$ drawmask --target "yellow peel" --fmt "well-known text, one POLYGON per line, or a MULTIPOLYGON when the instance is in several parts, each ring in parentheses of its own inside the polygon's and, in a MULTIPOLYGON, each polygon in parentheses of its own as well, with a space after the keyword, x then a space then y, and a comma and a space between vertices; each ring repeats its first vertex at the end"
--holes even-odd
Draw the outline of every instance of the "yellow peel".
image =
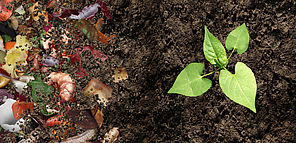
POLYGON ((0 88, 5 87, 9 82, 11 80, 4 77, 0 76, 0 88))
POLYGON ((13 48, 8 51, 6 57, 4 58, 5 60, 5 65, 2 66, 2 68, 8 72, 11 76, 12 78, 16 78, 18 77, 15 71, 16 65, 25 61, 27 56, 27 51, 32 48, 32 46, 31 42, 26 39, 26 36, 24 36, 18 35, 16 38, 16 43, 13 48))

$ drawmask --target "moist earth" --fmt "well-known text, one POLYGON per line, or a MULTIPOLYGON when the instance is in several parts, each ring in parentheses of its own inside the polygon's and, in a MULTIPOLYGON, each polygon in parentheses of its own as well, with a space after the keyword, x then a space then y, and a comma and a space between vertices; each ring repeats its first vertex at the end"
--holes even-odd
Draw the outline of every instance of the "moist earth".
POLYGON ((119 39, 117 48, 107 49, 111 65, 126 67, 129 75, 129 79, 118 84, 110 83, 114 91, 115 100, 104 110, 105 120, 103 129, 112 126, 120 126, 120 142, 296 142, 296 103, 295 90, 296 76, 295 47, 296 41, 295 16, 296 12, 295 7, 296 2, 291 0, 279 1, 258 1, 250 0, 236 1, 208 0, 204 1, 186 0, 165 0, 159 1, 121 0, 113 1, 109 1, 114 18, 104 29, 108 31, 113 29, 119 39), (234 64, 240 61, 246 63, 254 72, 257 84, 256 106, 257 110, 256 114, 244 107, 233 102, 223 94, 218 82, 219 72, 207 77, 213 81, 212 87, 205 94, 193 98, 175 94, 167 94, 177 76, 186 65, 196 62, 205 64, 205 73, 213 71, 214 67, 208 63, 204 57, 202 48, 205 25, 224 45, 226 37, 230 32, 243 23, 246 23, 250 36, 249 50, 240 56, 236 54, 230 59, 229 70, 234 73, 234 64))

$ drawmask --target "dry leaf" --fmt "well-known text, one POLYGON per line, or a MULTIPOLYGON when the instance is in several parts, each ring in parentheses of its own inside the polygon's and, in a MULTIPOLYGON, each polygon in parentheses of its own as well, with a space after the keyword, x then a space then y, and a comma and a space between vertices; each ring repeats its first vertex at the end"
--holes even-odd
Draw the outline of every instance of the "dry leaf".
POLYGON ((113 38, 117 36, 113 35, 112 35, 108 37, 109 36, 106 36, 101 32, 96 29, 95 25, 92 25, 91 23, 84 19, 80 19, 74 22, 74 27, 75 27, 81 31, 89 40, 94 41, 98 40, 106 44, 110 44, 111 43, 107 41, 111 40, 109 41, 114 41, 115 39, 113 38))
POLYGON ((29 37, 31 37, 36 36, 36 32, 37 33, 34 28, 25 26, 26 25, 19 25, 18 30, 20 33, 24 33, 25 34, 29 37))
POLYGON ((15 30, 19 29, 18 28, 18 20, 15 16, 11 16, 9 19, 11 23, 11 27, 15 30))
POLYGON ((67 114, 67 116, 73 120, 75 124, 76 124, 83 128, 88 129, 93 129, 98 127, 98 125, 95 119, 94 119, 89 111, 90 110, 85 110, 81 111, 69 111, 67 114), (82 117, 81 119, 83 120, 79 120, 80 117, 82 117))
POLYGON ((97 122, 98 126, 101 127, 103 123, 103 112, 98 108, 97 110, 93 109, 91 110, 92 114, 97 122))

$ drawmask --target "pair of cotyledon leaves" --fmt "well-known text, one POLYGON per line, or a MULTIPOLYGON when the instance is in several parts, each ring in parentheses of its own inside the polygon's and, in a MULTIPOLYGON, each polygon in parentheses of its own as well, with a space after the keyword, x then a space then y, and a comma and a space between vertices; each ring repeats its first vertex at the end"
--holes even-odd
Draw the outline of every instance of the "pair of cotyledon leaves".
MULTIPOLYGON (((219 83, 222 90, 226 95, 228 97, 235 102, 240 104, 250 109, 256 113, 255 103, 256 91, 257 89, 256 80, 253 73, 251 69, 241 62, 237 62, 235 66, 235 74, 230 73, 229 71, 224 69, 220 71, 219 79, 219 83)), ((202 63, 191 63, 179 74, 174 84, 168 93, 176 93, 181 94, 187 96, 197 96, 201 95, 207 91, 211 87, 212 83, 208 78, 203 78, 202 74, 204 66, 202 63)), ((207 60, 212 64, 222 68, 227 66, 228 62, 225 50, 223 46, 219 40, 209 32, 205 25, 205 33, 203 47, 204 54, 207 60)), ((228 36, 225 43, 227 50, 231 50, 235 49, 238 54, 242 54, 248 49, 249 41, 249 36, 245 23, 231 32, 228 36)))

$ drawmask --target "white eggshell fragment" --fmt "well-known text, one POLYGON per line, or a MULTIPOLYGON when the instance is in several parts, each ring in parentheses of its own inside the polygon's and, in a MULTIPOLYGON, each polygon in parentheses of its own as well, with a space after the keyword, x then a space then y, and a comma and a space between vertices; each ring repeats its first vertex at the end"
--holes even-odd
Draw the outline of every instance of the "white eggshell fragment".
POLYGON ((23 118, 20 118, 16 123, 11 125, 7 124, 3 124, 1 125, 3 129, 8 130, 11 132, 16 132, 20 130, 21 130, 21 129, 20 125, 24 125, 25 121, 23 118))
POLYGON ((15 120, 13 113, 12 106, 16 101, 16 100, 11 99, 7 99, 5 103, 0 106, 0 125, 3 129, 8 130, 11 132, 16 132, 20 130, 21 130, 20 125, 24 125, 25 124, 25 120, 22 118, 18 119, 20 120, 15 120))
POLYGON ((0 106, 0 114, 1 112, 0 120, 0 124, 2 127, 2 124, 15 124, 16 122, 16 120, 14 118, 12 108, 13 103, 16 102, 15 100, 11 99, 7 99, 5 103, 0 106))

